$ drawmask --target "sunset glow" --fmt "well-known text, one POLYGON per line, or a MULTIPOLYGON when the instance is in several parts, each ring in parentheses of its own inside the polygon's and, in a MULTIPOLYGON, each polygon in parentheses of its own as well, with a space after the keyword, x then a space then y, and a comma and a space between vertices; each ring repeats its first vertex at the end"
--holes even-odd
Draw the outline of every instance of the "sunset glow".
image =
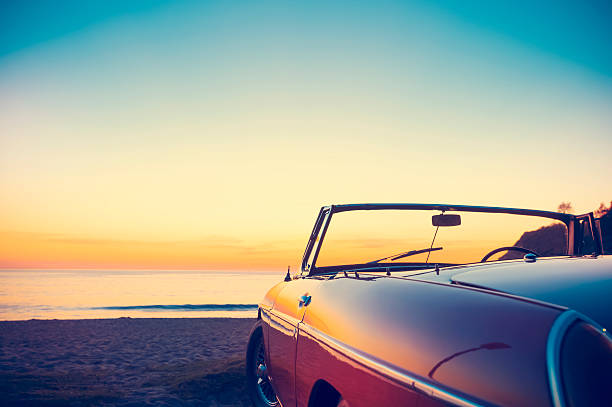
POLYGON ((416 202, 490 205, 555 210, 561 201, 571 201, 576 213, 589 211, 610 200, 612 164, 612 62, 609 49, 610 27, 608 17, 586 10, 535 8, 520 13, 526 19, 512 29, 505 22, 519 16, 485 1, 479 9, 459 8, 454 2, 314 3, 241 2, 107 2, 84 11, 69 1, 50 10, 29 10, 19 2, 3 5, 0 15, 0 268, 157 269, 296 269, 319 208, 332 203, 375 202, 416 202))

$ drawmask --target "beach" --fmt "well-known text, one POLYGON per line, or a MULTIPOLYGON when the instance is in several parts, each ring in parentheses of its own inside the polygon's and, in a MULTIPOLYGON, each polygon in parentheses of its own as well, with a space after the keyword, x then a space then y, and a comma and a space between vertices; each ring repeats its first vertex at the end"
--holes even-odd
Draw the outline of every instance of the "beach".
POLYGON ((0 406, 132 406, 155 405, 186 406, 250 406, 244 384, 244 354, 249 332, 255 320, 250 318, 120 318, 110 319, 0 321, 0 406))

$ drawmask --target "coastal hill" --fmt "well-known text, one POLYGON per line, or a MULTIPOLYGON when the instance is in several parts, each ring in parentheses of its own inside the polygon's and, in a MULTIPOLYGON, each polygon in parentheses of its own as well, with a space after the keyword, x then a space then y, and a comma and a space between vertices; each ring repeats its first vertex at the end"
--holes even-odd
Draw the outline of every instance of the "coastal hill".
MULTIPOLYGON (((560 223, 556 223, 551 225, 542 227, 536 230, 524 232, 514 245, 532 250, 541 256, 550 256, 563 255, 567 249, 567 230, 564 224, 560 223)), ((516 251, 509 251, 499 258, 499 260, 506 260, 522 258, 524 253, 516 251)))
MULTIPOLYGON (((565 226, 561 223, 557 223, 542 227, 536 230, 524 232, 514 245, 532 250, 541 256, 552 256, 561 255, 566 252, 567 231, 565 226)), ((612 254, 612 201, 609 208, 602 203, 599 208, 594 213, 597 220, 601 225, 604 254, 612 254)), ((499 258, 499 260, 507 260, 521 258, 523 253, 515 251, 509 251, 499 258)))

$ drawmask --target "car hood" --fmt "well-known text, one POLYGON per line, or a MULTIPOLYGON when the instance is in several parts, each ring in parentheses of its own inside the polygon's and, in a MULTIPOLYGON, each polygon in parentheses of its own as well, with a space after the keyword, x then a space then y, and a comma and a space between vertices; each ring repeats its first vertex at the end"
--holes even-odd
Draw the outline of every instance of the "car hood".
POLYGON ((452 283, 490 289, 568 307, 586 315, 605 327, 612 328, 612 256, 605 256, 589 257, 541 258, 530 264, 524 261, 499 262, 449 270, 452 283))

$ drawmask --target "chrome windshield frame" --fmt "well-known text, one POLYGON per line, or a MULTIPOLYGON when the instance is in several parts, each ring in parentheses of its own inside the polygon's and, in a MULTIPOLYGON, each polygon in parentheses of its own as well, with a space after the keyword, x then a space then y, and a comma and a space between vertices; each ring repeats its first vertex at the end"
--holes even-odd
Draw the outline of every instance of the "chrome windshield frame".
MULTIPOLYGON (((301 276, 317 275, 316 261, 321 248, 329 225, 334 214, 343 212, 354 211, 387 210, 437 210, 445 212, 455 211, 468 212, 497 213, 539 217, 554 219, 562 222, 567 226, 568 234, 568 255, 582 255, 577 250, 578 246, 575 237, 579 233, 578 220, 587 216, 589 220, 594 219, 592 213, 577 215, 548 211, 528 209, 482 206, 446 204, 393 203, 368 203, 364 204, 349 204, 329 205, 321 208, 302 259, 301 276)), ((601 250, 598 254, 602 253, 601 239, 597 243, 601 250)))

